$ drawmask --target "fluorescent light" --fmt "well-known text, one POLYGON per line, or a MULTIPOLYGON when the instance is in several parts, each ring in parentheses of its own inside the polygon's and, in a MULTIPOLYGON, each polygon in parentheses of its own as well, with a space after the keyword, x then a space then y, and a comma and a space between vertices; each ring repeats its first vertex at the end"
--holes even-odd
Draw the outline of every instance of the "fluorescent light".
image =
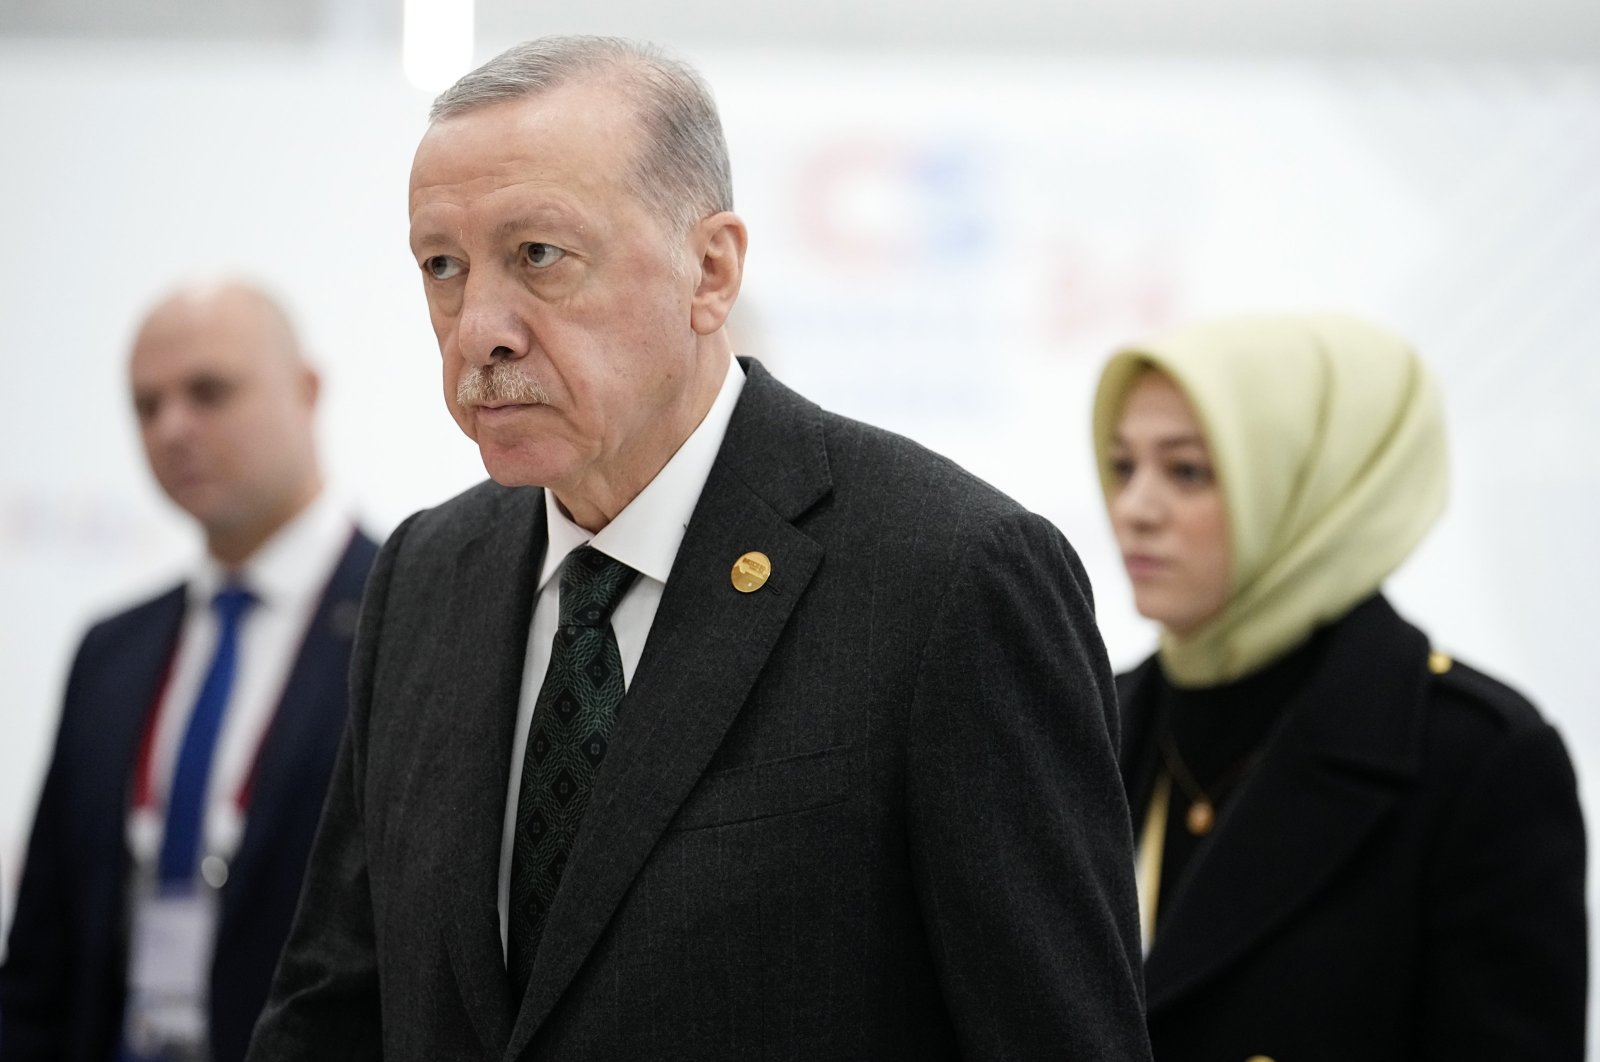
POLYGON ((474 0, 404 0, 403 47, 403 68, 408 81, 424 91, 435 92, 443 90, 471 68, 474 42, 474 0))

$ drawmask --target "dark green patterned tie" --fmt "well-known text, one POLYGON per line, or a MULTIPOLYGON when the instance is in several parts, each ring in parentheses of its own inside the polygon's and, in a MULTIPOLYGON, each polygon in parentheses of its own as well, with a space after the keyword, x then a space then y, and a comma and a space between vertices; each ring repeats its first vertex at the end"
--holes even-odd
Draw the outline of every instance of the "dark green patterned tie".
POLYGON ((507 964, 514 992, 519 1001, 527 986, 542 933, 573 841, 589 801, 592 784, 609 742, 625 685, 618 646, 610 624, 611 613, 637 574, 634 570, 585 544, 567 555, 561 574, 558 625, 545 678, 537 696, 523 764, 513 845, 508 906, 507 964))

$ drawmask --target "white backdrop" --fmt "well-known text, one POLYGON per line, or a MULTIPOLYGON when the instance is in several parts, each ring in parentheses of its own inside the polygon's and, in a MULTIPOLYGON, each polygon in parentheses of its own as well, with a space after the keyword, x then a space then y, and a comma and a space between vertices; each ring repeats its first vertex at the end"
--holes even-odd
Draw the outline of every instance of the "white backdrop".
MULTIPOLYGON (((899 430, 964 463, 1061 525, 1088 563, 1112 660, 1127 665, 1149 650, 1153 635, 1133 613, 1100 510, 1086 439, 1088 389, 1112 345, 1202 314, 1261 308, 1336 308, 1366 314, 1412 336, 1443 377, 1453 430, 1455 489, 1450 513, 1391 586, 1396 602, 1443 646, 1524 688, 1564 730, 1588 794, 1600 763, 1588 605, 1600 599, 1600 457, 1592 418, 1600 405, 1600 68, 1053 61, 936 56, 902 60, 794 53, 694 55, 716 88, 728 126, 739 205, 752 230, 745 296, 735 318, 739 346, 824 405, 899 430)), ((389 54, 0 45, 0 314, 5 372, 0 437, 0 894, 0 920, 8 913, 70 653, 87 622, 167 580, 198 547, 144 472, 123 386, 125 348, 140 310, 179 275, 241 269, 276 287, 293 307, 326 378, 323 436, 332 474, 377 532, 481 478, 474 448, 455 431, 438 398, 437 359, 406 244, 405 179, 427 100, 404 84, 389 54)))

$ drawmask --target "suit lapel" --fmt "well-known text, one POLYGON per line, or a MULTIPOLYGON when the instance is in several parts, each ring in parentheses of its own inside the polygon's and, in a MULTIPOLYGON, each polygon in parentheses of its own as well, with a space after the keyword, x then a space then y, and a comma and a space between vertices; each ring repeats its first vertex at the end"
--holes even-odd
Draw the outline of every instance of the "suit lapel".
POLYGON ((86 876, 80 886, 93 898, 88 936, 93 943, 83 960, 90 965, 119 970, 127 963, 129 922, 123 906, 126 884, 132 869, 132 854, 126 842, 128 812, 134 801, 140 747, 170 674, 186 606, 186 590, 182 584, 142 607, 109 622, 117 628, 103 650, 81 661, 88 675, 82 691, 74 694, 74 684, 69 684, 69 699, 59 741, 68 741, 67 720, 80 720, 72 741, 75 747, 89 749, 91 758, 83 765, 83 777, 93 783, 74 813, 77 822, 96 824, 79 864, 86 876))
POLYGON ((500 938, 497 901, 499 860, 512 741, 538 566, 546 535, 542 490, 519 490, 503 493, 500 510, 484 522, 485 532, 465 546, 458 557, 446 636, 451 642, 433 712, 445 716, 435 721, 444 738, 439 757, 442 773, 437 829, 450 838, 445 936, 460 993, 485 1052, 498 1055, 510 1035, 513 1012, 500 938))
POLYGON ((1346 861, 1396 803, 1417 770, 1425 639, 1396 616, 1382 598, 1373 598, 1329 631, 1329 644, 1302 696, 1291 705, 1260 766, 1227 806, 1210 843, 1197 852, 1171 897, 1162 900, 1165 912, 1146 965, 1147 1007, 1152 1014, 1224 969, 1301 908, 1346 861))
POLYGON ((149 604, 148 613, 140 615, 132 624, 129 639, 117 649, 121 656, 104 669, 113 682, 122 706, 103 718, 116 729, 115 741, 107 740, 106 745, 115 757, 119 774, 131 773, 140 741, 151 722, 158 698, 162 697, 171 671, 186 607, 186 588, 180 585, 149 604))
MULTIPOLYGON (((93 717, 103 729, 92 746, 104 753, 93 776, 115 783, 102 791, 108 801, 115 800, 119 813, 105 816, 104 821, 115 824, 116 851, 124 851, 126 813, 133 800, 134 775, 140 758, 140 744, 151 727, 158 700, 165 694, 186 608, 186 589, 182 584, 117 622, 126 623, 127 633, 103 661, 95 661, 97 673, 93 696, 103 700, 104 708, 96 704, 93 717)), ((126 864, 118 863, 118 875, 126 873, 126 864)))
POLYGON ((618 724, 556 896, 505 1058, 514 1059, 521 1053, 587 958, 652 849, 704 772, 742 706, 822 558, 822 549, 791 522, 830 489, 818 410, 781 387, 752 362, 744 392, 677 555, 633 682, 619 710, 618 724), (735 560, 751 549, 765 553, 773 564, 769 582, 753 593, 739 593, 730 582, 735 560))
POLYGON ((230 875, 230 886, 224 890, 218 930, 218 951, 227 949, 244 913, 250 909, 250 890, 267 876, 258 869, 273 856, 274 834, 283 824, 274 810, 294 802, 305 775, 297 768, 309 751, 326 740, 318 738, 334 718, 342 722, 349 668, 339 663, 348 659, 365 580, 377 548, 371 541, 354 534, 333 573, 313 615, 263 742, 252 775, 249 809, 230 875))

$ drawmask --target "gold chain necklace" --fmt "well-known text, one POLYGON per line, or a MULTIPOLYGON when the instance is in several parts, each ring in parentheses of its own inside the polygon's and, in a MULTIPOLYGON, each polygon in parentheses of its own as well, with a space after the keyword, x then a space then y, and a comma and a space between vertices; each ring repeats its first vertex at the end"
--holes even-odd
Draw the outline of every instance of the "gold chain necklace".
POLYGON ((1198 837, 1206 836, 1215 826, 1217 817, 1216 802, 1246 774, 1259 754, 1259 747, 1252 749, 1213 783, 1211 793, 1201 786, 1181 757, 1169 730, 1164 729, 1160 732, 1159 741, 1167 772, 1178 784, 1189 801, 1189 808, 1185 815, 1185 825, 1191 835, 1198 837))

